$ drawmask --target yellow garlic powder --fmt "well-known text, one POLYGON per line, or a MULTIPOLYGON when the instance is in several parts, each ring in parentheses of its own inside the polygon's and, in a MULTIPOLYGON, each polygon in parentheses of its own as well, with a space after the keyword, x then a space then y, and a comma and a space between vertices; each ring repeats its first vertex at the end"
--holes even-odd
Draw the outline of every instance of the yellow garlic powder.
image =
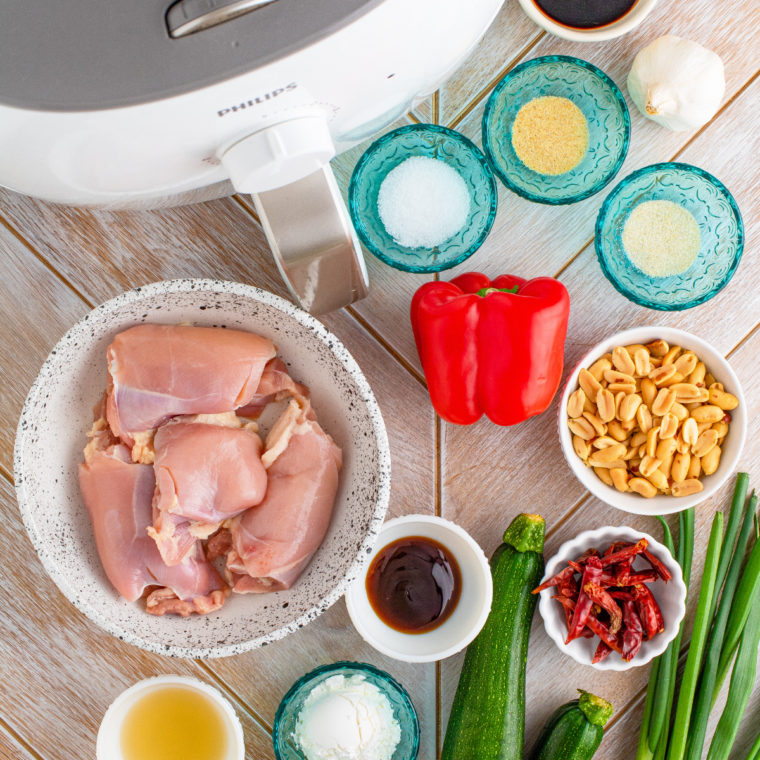
POLYGON ((519 159, 530 169, 541 174, 554 176, 568 172, 578 166, 588 149, 589 139, 588 123, 583 113, 573 102, 566 98, 553 96, 547 96, 534 99, 520 108, 512 127, 512 145, 519 159))
POLYGON ((626 254, 633 265, 645 274, 654 278, 680 274, 688 270, 698 256, 701 243, 701 235, 698 223, 690 212, 675 202, 663 200, 643 202, 634 208, 625 222, 622 237, 623 246, 626 254))

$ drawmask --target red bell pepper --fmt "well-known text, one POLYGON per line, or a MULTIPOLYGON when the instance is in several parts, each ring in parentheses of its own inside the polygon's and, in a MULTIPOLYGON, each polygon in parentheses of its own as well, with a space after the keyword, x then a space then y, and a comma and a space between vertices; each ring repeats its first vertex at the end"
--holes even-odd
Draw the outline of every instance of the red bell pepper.
POLYGON ((570 303, 566 287, 556 279, 545 277, 528 280, 511 275, 502 275, 492 281, 481 273, 465 273, 448 282, 428 282, 418 289, 411 303, 411 319, 417 347, 434 409, 445 421, 465 425, 474 423, 484 414, 497 425, 515 425, 546 410, 560 383, 570 303))

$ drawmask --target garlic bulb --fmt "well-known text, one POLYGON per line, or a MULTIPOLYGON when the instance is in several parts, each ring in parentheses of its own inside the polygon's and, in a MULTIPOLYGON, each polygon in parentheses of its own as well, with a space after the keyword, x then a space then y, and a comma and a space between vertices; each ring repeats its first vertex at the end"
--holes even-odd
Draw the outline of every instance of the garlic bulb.
POLYGON ((658 39, 637 53, 627 80, 628 89, 633 101, 644 116, 673 131, 684 131, 704 125, 715 115, 723 97, 725 88, 723 64, 719 56, 694 42, 671 35, 666 35, 658 39))

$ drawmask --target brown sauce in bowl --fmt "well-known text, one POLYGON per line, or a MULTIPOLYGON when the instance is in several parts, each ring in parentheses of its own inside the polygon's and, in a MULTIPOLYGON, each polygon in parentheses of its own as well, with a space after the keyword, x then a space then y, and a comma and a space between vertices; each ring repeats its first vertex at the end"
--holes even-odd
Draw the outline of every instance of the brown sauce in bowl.
POLYGON ((385 546, 372 561, 366 579, 366 589, 371 606, 380 619, 387 625, 395 630, 409 634, 421 634, 437 628, 451 616, 460 599, 462 584, 460 568, 453 555, 444 545, 426 537, 412 536, 398 539, 385 546))
POLYGON ((533 0, 536 4, 545 14, 555 21, 565 26, 580 29, 596 28, 610 24, 625 16, 632 8, 638 0, 533 0))

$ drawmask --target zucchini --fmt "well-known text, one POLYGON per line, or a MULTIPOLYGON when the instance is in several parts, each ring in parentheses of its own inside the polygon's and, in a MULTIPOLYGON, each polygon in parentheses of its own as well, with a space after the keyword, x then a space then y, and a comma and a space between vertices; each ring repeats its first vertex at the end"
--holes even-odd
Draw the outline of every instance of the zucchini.
POLYGON ((530 760, 590 760, 600 745, 604 734, 603 728, 613 713, 613 706, 604 700, 579 689, 580 698, 563 705, 549 718, 530 756, 530 760))
POLYGON ((519 514, 504 533, 503 543, 495 550, 490 562, 494 590, 492 608, 484 628, 468 647, 452 708, 440 760, 523 760, 525 710, 525 676, 529 635, 537 597, 530 592, 539 585, 544 572, 543 550, 546 521, 539 515, 519 514))

